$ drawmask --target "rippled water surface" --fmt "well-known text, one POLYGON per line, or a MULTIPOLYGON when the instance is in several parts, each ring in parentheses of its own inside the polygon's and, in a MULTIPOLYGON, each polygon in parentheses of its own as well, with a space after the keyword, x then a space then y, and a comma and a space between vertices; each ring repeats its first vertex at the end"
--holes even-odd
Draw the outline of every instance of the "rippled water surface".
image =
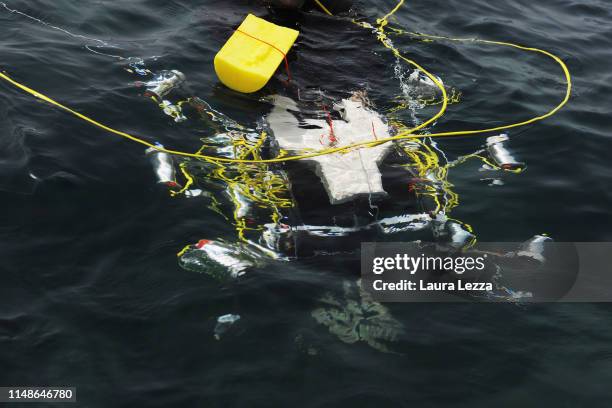
MULTIPOLYGON (((388 353, 361 341, 349 344, 316 320, 326 294, 343 294, 345 282, 358 278, 359 252, 287 262, 270 262, 237 283, 224 284, 178 267, 176 252, 201 238, 236 239, 233 226, 197 199, 175 199, 157 187, 142 148, 82 122, 23 93, 0 82, 0 245, 2 282, 0 294, 0 385, 62 385, 78 387, 79 406, 462 406, 606 406, 612 393, 612 311, 605 305, 547 305, 543 306, 390 304, 387 311, 403 328, 388 353), (238 313, 242 319, 218 341, 213 335, 217 316, 238 313)), ((603 0, 425 1, 408 1, 390 23, 417 32, 510 41, 550 50, 566 61, 574 77, 574 92, 568 106, 548 121, 510 132, 515 151, 529 166, 522 175, 505 175, 503 187, 481 181, 477 162, 455 169, 450 178, 462 200, 452 215, 472 225, 481 241, 520 241, 544 231, 559 241, 607 241, 612 239, 611 111, 612 3, 603 0)), ((186 151, 200 148, 193 134, 210 132, 202 122, 174 123, 133 85, 140 77, 125 68, 144 67, 154 72, 177 68, 186 74, 189 92, 240 123, 253 127, 270 108, 257 97, 234 94, 218 84, 211 62, 215 53, 248 11, 265 17, 268 11, 251 1, 135 0, 131 1, 12 0, 0 6, 1 68, 14 78, 112 126, 186 151)), ((488 127, 545 113, 563 97, 564 87, 559 67, 548 59, 505 48, 444 42, 426 43, 395 35, 392 40, 401 51, 433 71, 464 96, 430 131, 488 127)), ((294 20, 302 34, 290 61, 296 85, 319 87, 334 96, 365 87, 379 109, 390 109, 402 94, 396 70, 405 70, 369 31, 352 24, 349 18, 330 18, 313 11, 294 20)), ((451 159, 478 149, 484 141, 480 136, 439 140, 439 146, 451 159)), ((357 2, 356 15, 372 23, 396 4, 393 0, 357 2)), ((416 113, 421 121, 434 111, 428 108, 416 113)))

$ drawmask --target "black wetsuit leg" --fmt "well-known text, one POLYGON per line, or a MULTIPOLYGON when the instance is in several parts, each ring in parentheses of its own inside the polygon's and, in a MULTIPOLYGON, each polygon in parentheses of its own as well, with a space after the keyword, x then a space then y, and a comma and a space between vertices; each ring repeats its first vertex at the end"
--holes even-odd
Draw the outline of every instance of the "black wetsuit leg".
MULTIPOLYGON (((294 10, 302 9, 307 11, 314 9, 321 9, 314 0, 264 0, 264 4, 266 4, 276 8, 294 10)), ((319 0, 323 6, 333 14, 349 11, 353 4, 353 0, 319 0)))
MULTIPOLYGON (((353 0, 319 0, 323 6, 327 9, 333 14, 335 14, 349 11, 353 4, 353 0)), ((308 10, 313 8, 320 9, 314 0, 306 0, 304 5, 304 9, 308 10)))

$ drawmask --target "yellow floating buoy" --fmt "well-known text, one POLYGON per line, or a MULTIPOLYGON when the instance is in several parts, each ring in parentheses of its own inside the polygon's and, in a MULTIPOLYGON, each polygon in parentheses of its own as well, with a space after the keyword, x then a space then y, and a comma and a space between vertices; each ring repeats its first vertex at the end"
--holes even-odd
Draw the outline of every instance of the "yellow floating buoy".
POLYGON ((220 81, 229 88, 244 93, 256 92, 265 86, 284 59, 286 63, 286 55, 298 37, 299 31, 276 25, 253 15, 249 14, 240 26, 216 55, 214 61, 215 70, 220 81))

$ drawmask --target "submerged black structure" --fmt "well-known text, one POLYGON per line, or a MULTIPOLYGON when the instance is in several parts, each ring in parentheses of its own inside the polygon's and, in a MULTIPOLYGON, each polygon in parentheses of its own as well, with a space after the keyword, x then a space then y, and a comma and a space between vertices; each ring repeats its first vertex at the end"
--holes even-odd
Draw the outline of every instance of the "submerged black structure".
MULTIPOLYGON (((317 8, 318 6, 314 0, 264 0, 265 4, 273 7, 297 10, 301 9, 304 10, 309 10, 313 8, 317 8)), ((353 1, 351 0, 320 0, 321 4, 329 11, 334 14, 348 11, 352 7, 353 1)))

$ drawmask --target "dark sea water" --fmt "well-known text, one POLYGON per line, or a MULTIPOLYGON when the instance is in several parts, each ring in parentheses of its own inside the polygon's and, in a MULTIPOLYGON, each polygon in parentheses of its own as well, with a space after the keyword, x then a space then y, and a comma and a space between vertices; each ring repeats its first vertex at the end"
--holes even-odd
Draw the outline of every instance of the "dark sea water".
MULTIPOLYGON (((81 407, 248 407, 549 406, 610 406, 612 375, 612 308, 605 305, 390 304, 388 310, 406 328, 388 354, 360 342, 348 345, 311 317, 325 292, 342 293, 342 281, 358 278, 359 252, 287 262, 271 262, 237 283, 224 284, 178 267, 176 252, 201 238, 233 238, 234 228, 198 200, 173 198, 157 187, 142 147, 90 126, 19 91, 4 82, 0 84, 0 358, 0 386, 75 386, 81 407), (239 314, 242 319, 218 341, 212 336, 218 315, 239 314)), ((513 150, 529 165, 524 174, 504 176, 504 186, 491 187, 480 180, 477 162, 454 169, 450 177, 462 200, 452 215, 472 225, 481 241, 521 241, 544 231, 559 241, 608 241, 612 239, 612 172, 609 161, 612 150, 612 3, 606 0, 428 1, 408 1, 391 21, 392 25, 434 34, 503 40, 544 48, 560 56, 570 66, 575 86, 570 104, 550 120, 511 132, 513 150)), ((141 78, 125 69, 140 57, 151 71, 178 69, 185 73, 190 92, 240 122, 252 127, 269 109, 255 97, 235 94, 218 84, 211 59, 248 11, 265 17, 266 9, 244 1, 135 0, 131 1, 7 0, 6 6, 41 20, 36 21, 0 6, 0 67, 14 78, 112 126, 187 151, 199 148, 193 132, 207 132, 204 123, 175 124, 133 85, 141 78)), ((396 46, 464 94, 431 131, 477 128, 525 119, 548 110, 563 97, 564 87, 559 67, 546 58, 495 47, 444 42, 423 44, 402 36, 392 38, 396 46)), ((319 86, 333 95, 366 87, 378 107, 390 107, 401 92, 393 57, 369 31, 354 26, 348 18, 330 18, 316 12, 297 19, 302 35, 290 61, 298 86, 319 86)), ((484 142, 480 136, 439 140, 439 147, 451 158, 477 150, 484 142)), ((358 1, 357 14, 371 23, 394 7, 395 1, 358 1)), ((422 121, 434 110, 417 112, 422 121)))

